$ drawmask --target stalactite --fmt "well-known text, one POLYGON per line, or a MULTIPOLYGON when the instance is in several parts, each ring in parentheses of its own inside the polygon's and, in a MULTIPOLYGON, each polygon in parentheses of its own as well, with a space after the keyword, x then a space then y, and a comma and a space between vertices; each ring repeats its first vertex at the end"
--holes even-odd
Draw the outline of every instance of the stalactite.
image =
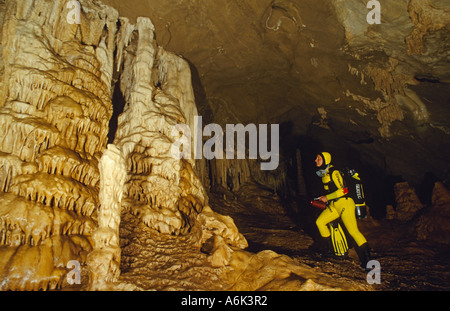
POLYGON ((210 181, 212 189, 219 187, 235 193, 239 192, 240 188, 246 183, 255 182, 265 187, 270 189, 275 193, 288 193, 285 191, 295 191, 298 189, 287 189, 288 185, 287 178, 287 166, 282 161, 276 171, 260 171, 260 163, 258 160, 246 159, 238 159, 213 159, 209 161, 209 170, 203 172, 211 177, 210 181))
POLYGON ((37 246, 50 237, 60 235, 84 235, 89 236, 93 231, 95 227, 94 221, 89 217, 78 215, 70 211, 54 208, 23 198, 19 198, 13 194, 9 193, 5 193, 0 198, 0 230, 2 234, 0 245, 12 245, 11 239, 6 239, 6 236, 11 237, 13 229, 22 237, 20 245, 25 244, 32 246, 37 246))

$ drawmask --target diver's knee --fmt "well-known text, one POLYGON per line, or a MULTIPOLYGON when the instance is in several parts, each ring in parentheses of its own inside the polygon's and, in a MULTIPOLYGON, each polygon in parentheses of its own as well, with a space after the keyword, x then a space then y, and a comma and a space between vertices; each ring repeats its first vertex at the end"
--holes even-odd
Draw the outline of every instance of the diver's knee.
POLYGON ((317 218, 315 224, 316 222, 316 226, 319 228, 323 227, 324 226, 324 222, 319 218, 317 218))

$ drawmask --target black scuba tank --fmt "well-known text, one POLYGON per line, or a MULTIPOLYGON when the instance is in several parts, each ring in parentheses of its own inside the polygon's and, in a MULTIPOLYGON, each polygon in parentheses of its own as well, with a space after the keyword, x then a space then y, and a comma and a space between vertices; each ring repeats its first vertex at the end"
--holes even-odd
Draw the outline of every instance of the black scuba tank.
POLYGON ((344 183, 348 191, 348 196, 354 200, 356 206, 355 210, 355 214, 358 219, 363 219, 367 217, 367 210, 365 200, 363 185, 358 173, 353 169, 346 168, 343 175, 344 183))

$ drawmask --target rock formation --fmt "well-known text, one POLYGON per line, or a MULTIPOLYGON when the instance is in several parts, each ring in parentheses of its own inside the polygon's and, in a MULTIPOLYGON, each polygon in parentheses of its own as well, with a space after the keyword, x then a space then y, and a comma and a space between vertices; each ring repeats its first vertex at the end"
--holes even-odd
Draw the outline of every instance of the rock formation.
MULTIPOLYGON (((120 273, 119 227, 122 208, 140 217, 144 223, 164 234, 188 234, 197 223, 197 218, 208 205, 208 198, 195 170, 195 161, 186 159, 175 159, 171 154, 171 145, 176 139, 173 128, 177 123, 193 127, 193 118, 197 113, 192 90, 189 66, 183 59, 158 47, 154 39, 154 28, 149 18, 140 18, 134 26, 120 17, 115 9, 90 1, 80 1, 80 11, 71 11, 64 1, 57 1, 52 5, 40 0, 31 1, 9 1, 1 6, 4 19, 2 31, 2 81, 0 115, 1 212, 2 258, 0 269, 1 289, 53 289, 61 287, 66 281, 66 263, 76 260, 84 267, 87 254, 90 274, 90 289, 105 289, 116 281, 120 273), (109 121, 112 115, 112 92, 116 73, 120 74, 120 84, 127 106, 120 118, 115 144, 106 147, 109 121), (71 14, 79 14, 80 23, 70 23, 71 14)), ((214 234, 219 234, 230 244, 240 248, 246 248, 245 238, 239 234, 231 218, 221 217, 208 209, 194 233, 199 246, 214 234)))
POLYGON ((127 105, 124 112, 119 119, 118 130, 115 137, 115 144, 123 151, 129 174, 125 192, 131 212, 140 216, 145 223, 163 233, 170 234, 186 233, 194 224, 196 217, 207 203, 207 197, 201 184, 195 174, 195 162, 184 159, 177 159, 172 156, 171 151, 172 144, 177 140, 178 131, 172 131, 177 124, 189 124, 196 113, 195 104, 190 83, 190 73, 188 65, 184 60, 157 47, 154 38, 154 29, 149 18, 139 18, 135 27, 125 22, 123 27, 124 31, 135 34, 138 39, 131 43, 125 42, 124 68, 121 78, 121 86, 127 105), (126 27, 134 27, 131 31, 126 27))
POLYGON ((308 266, 298 262, 285 255, 281 255, 269 250, 254 254, 243 251, 234 253, 231 259, 228 277, 232 282, 231 290, 246 291, 264 290, 301 291, 322 291, 345 290, 370 290, 370 286, 366 284, 361 284, 343 279, 337 280, 325 274, 320 273, 308 266))
POLYGON ((419 199, 414 189, 406 182, 400 182, 394 186, 396 206, 395 210, 390 204, 387 208, 387 214, 386 218, 389 220, 399 221, 402 223, 411 223, 410 233, 420 241, 426 241, 446 244, 450 243, 448 225, 450 223, 449 212, 450 193, 446 186, 441 182, 435 182, 434 185, 430 204, 423 204, 419 199))
POLYGON ((0 142, 1 226, 2 241, 0 273, 1 289, 25 290, 54 289, 65 284, 66 264, 74 259, 84 265, 87 254, 92 250, 91 236, 96 226, 100 177, 98 163, 107 141, 108 123, 112 113, 111 94, 112 68, 117 12, 109 7, 87 1, 83 3, 82 24, 68 24, 66 17, 70 13, 64 1, 54 1, 51 6, 47 1, 10 1, 0 4, 3 18, 1 37, 2 80, 0 92, 0 142))
POLYGON ((423 204, 420 201, 413 187, 412 187, 406 182, 400 182, 402 183, 397 183, 394 187, 396 206, 395 212, 393 217, 398 220, 403 221, 408 221, 412 220, 415 215, 423 208, 423 204))
POLYGON ((126 166, 122 155, 119 149, 113 145, 109 144, 107 149, 101 157, 99 166, 100 172, 100 186, 99 199, 100 203, 98 211, 98 228, 92 233, 93 247, 93 251, 88 254, 87 261, 88 267, 91 274, 89 279, 90 283, 89 289, 92 290, 104 289, 118 280, 120 273, 119 265, 121 256, 119 231, 121 216, 123 189, 126 178, 126 166))
MULTIPOLYGON (((219 287, 240 290, 295 290, 368 289, 365 285, 344 279, 337 281, 302 263, 269 250, 253 254, 244 250, 249 244, 230 216, 216 213, 208 198, 208 190, 215 188, 237 201, 236 193, 251 182, 252 191, 263 185, 274 198, 279 194, 307 194, 298 137, 326 134, 330 146, 359 151, 353 155, 388 173, 397 173, 416 178, 424 169, 445 172, 449 152, 442 144, 450 133, 441 97, 428 99, 423 94, 423 83, 447 83, 449 77, 447 45, 450 21, 448 4, 438 0, 403 0, 383 3, 382 25, 369 25, 366 21, 367 8, 360 1, 268 0, 194 2, 190 1, 136 1, 136 9, 125 1, 7 0, 0 3, 0 290, 34 290, 59 289, 88 275, 85 290, 134 289, 134 285, 124 284, 133 277, 120 278, 122 249, 130 242, 124 267, 133 267, 131 258, 138 245, 149 247, 137 256, 143 262, 152 254, 164 254, 166 262, 160 266, 146 263, 142 268, 163 267, 153 275, 169 274, 174 277, 170 285, 151 283, 140 288, 176 289, 176 274, 195 275, 197 285, 203 275, 173 261, 185 260, 177 257, 195 252, 195 266, 208 265, 209 284, 221 276, 219 287), (282 135, 285 139, 277 171, 261 171, 259 160, 248 159, 200 160, 193 157, 176 157, 173 153, 189 155, 187 150, 174 150, 174 143, 180 139, 195 141, 195 119, 199 114, 219 124, 234 123, 296 124, 282 135), (112 119, 115 90, 122 96, 125 106, 118 119, 117 129, 108 125, 112 119), (146 227, 145 241, 140 241, 130 229, 146 227), (174 245, 183 248, 182 255, 162 250, 174 245), (121 241, 121 222, 127 221, 125 239, 121 241), (125 17, 107 3, 127 13, 125 17), (423 157, 432 150, 437 157, 423 157)), ((397 185, 397 208, 392 217, 408 222, 416 218, 417 239, 443 242, 438 237, 447 237, 447 209, 441 198, 448 198, 444 185, 437 184, 430 214, 425 211, 408 184, 397 185)), ((268 211, 264 201, 258 204, 261 214, 268 211)))
POLYGON ((439 243, 448 244, 450 240, 450 232, 448 224, 450 223, 450 191, 440 182, 436 182, 433 191, 432 200, 432 204, 418 219, 415 224, 416 238, 421 241, 430 241, 439 243))

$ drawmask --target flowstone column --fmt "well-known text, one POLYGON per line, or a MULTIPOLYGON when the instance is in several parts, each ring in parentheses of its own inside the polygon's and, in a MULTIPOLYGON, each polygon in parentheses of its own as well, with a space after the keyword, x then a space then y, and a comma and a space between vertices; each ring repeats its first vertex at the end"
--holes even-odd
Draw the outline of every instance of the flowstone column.
POLYGON ((100 174, 100 191, 99 195, 100 205, 98 212, 98 227, 92 235, 94 243, 94 250, 87 256, 87 262, 90 273, 89 290, 107 290, 113 283, 117 281, 120 274, 120 268, 119 270, 121 252, 119 244, 119 230, 121 210, 121 204, 124 185, 127 177, 125 162, 121 152, 115 145, 109 144, 106 150, 100 160, 99 166, 100 174))

